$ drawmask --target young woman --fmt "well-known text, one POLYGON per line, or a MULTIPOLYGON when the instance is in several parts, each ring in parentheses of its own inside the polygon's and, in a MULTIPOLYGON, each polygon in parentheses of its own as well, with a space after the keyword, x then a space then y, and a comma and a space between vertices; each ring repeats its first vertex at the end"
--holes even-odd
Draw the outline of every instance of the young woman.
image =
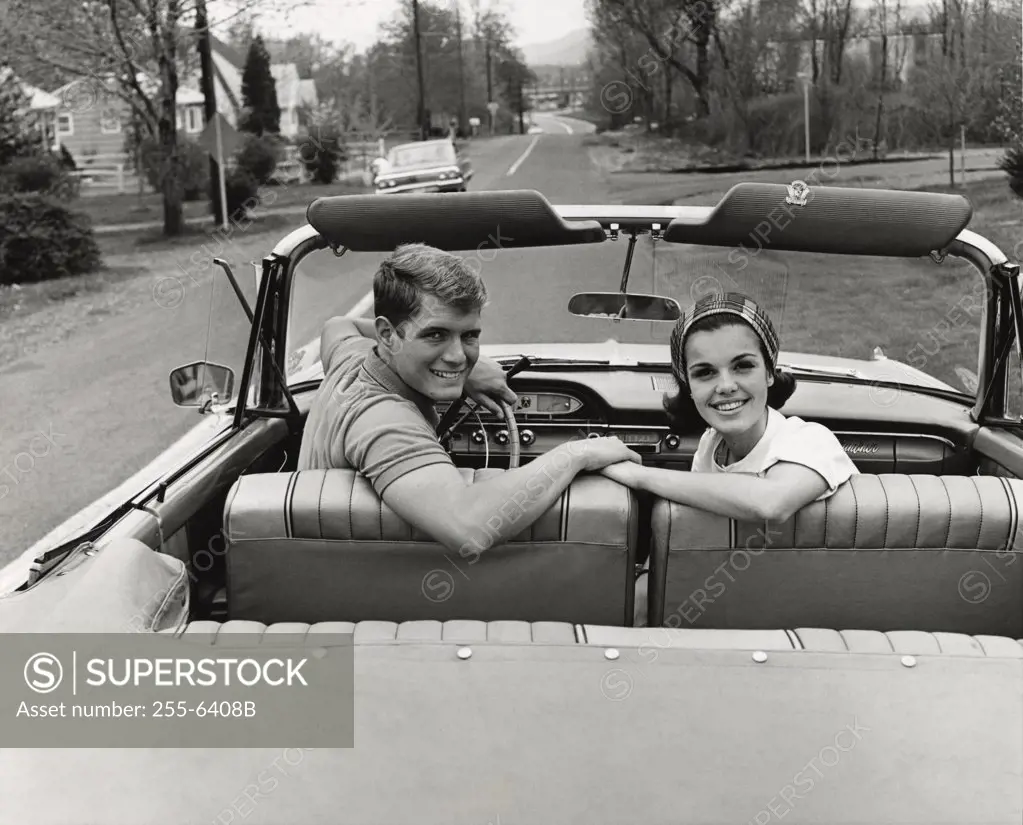
MULTIPOLYGON (((601 473, 632 488, 741 521, 785 521, 807 504, 827 498, 858 471, 835 436, 826 427, 778 412, 795 390, 795 377, 776 368, 780 340, 768 316, 755 302, 738 292, 702 298, 679 319, 671 338, 672 370, 680 389, 674 397, 666 397, 664 405, 673 431, 685 433, 705 426, 690 471, 663 469, 627 462, 604 467, 601 473)), ((637 621, 645 616, 645 579, 637 592, 637 621)))

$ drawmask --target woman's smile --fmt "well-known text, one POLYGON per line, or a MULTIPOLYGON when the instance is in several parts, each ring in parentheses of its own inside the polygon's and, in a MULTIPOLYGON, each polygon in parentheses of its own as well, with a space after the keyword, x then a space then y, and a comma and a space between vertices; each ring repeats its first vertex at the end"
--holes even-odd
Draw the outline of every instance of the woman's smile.
POLYGON ((710 406, 720 414, 725 415, 734 413, 742 409, 747 403, 749 399, 728 399, 730 400, 713 403, 710 406))

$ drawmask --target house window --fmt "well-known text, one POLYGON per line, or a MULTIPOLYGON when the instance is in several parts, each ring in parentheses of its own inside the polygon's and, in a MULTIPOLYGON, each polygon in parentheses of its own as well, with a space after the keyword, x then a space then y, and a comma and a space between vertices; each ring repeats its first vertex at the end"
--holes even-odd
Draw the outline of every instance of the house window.
POLYGON ((57 116, 57 136, 73 136, 74 132, 73 116, 69 113, 62 113, 57 116))
POLYGON ((180 131, 183 127, 183 117, 181 108, 178 108, 176 112, 176 129, 180 131))
POLYGON ((100 120, 100 129, 101 133, 106 135, 119 134, 122 130, 120 114, 116 109, 106 109, 101 113, 100 120))
POLYGON ((187 110, 187 131, 190 133, 196 133, 201 131, 201 121, 200 112, 198 107, 189 107, 187 110))

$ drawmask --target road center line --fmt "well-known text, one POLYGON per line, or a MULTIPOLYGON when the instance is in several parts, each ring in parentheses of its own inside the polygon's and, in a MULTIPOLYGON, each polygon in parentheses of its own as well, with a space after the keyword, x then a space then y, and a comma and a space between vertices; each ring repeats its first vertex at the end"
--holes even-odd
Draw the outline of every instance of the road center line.
POLYGON ((568 134, 575 134, 571 126, 563 121, 559 119, 555 118, 555 122, 566 130, 568 134))
POLYGON ((542 135, 535 135, 529 146, 524 152, 512 165, 508 170, 506 174, 508 176, 512 176, 526 159, 535 147, 542 135))

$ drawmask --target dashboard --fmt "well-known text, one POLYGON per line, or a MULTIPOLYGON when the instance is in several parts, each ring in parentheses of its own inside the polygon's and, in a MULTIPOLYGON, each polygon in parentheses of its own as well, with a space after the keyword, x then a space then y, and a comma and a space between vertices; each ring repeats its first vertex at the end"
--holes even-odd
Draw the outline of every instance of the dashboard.
MULTIPOLYGON (((520 399, 514 407, 522 465, 564 442, 587 437, 616 436, 642 456, 645 464, 683 470, 690 468, 701 434, 683 435, 670 432, 661 405, 664 393, 675 391, 669 374, 638 371, 610 371, 606 370, 540 379, 512 379, 511 384, 520 399)), ((862 473, 971 474, 977 467, 968 447, 972 425, 962 407, 946 400, 918 394, 903 393, 906 398, 882 408, 871 396, 871 387, 827 382, 801 382, 782 412, 829 426, 862 473)), ((512 438, 504 419, 483 410, 462 418, 446 445, 457 465, 469 467, 507 467, 512 438)), ((437 405, 442 417, 447 405, 437 405)))

